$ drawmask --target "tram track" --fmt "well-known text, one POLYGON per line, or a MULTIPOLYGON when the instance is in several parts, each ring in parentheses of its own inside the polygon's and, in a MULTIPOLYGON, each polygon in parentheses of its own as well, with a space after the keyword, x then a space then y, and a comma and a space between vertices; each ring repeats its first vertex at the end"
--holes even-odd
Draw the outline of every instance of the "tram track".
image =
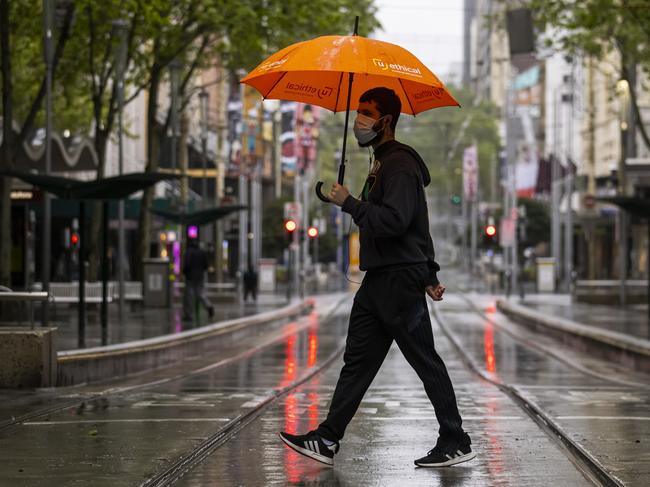
MULTIPOLYGON (((463 362, 472 372, 483 380, 493 385, 510 398, 553 440, 560 446, 572 463, 594 484, 606 487, 622 487, 626 484, 608 471, 601 462, 571 438, 569 434, 548 414, 536 403, 523 395, 516 387, 487 374, 465 350, 462 345, 446 324, 441 312, 433 305, 432 313, 441 330, 449 340, 463 362)), ((591 372, 560 355, 549 350, 545 347, 531 342, 505 328, 485 315, 461 290, 459 294, 464 301, 469 304, 471 310, 494 325, 524 346, 537 350, 556 359, 582 373, 622 385, 630 386, 635 383, 604 377, 591 372)))
POLYGON ((320 364, 307 374, 294 382, 282 388, 277 389, 271 394, 267 396, 255 407, 249 411, 233 419, 182 457, 171 466, 140 484, 141 487, 162 487, 171 485, 200 463, 215 450, 225 443, 257 418, 277 399, 285 395, 326 370, 343 352, 345 348, 344 341, 320 364))
MULTIPOLYGON (((147 382, 125 386, 111 387, 101 391, 87 394, 80 398, 75 398, 50 407, 44 408, 0 422, 0 433, 16 428, 25 423, 45 417, 113 396, 132 392, 145 390, 162 385, 178 381, 247 359, 267 348, 276 345, 289 337, 302 331, 310 326, 309 321, 306 321, 294 328, 285 331, 268 339, 261 343, 242 352, 224 359, 171 376, 147 382)), ((325 315, 319 319, 326 320, 350 297, 345 296, 337 301, 325 315)))

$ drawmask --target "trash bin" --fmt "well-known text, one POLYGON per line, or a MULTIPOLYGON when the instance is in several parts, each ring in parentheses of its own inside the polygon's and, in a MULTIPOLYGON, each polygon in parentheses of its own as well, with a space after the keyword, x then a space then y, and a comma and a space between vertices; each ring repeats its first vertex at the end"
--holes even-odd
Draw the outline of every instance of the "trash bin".
POLYGON ((551 257, 540 257, 536 259, 537 273, 537 292, 555 292, 555 258, 551 257))
POLYGON ((144 278, 143 301, 145 307, 170 307, 169 260, 164 258, 148 258, 143 260, 144 278))

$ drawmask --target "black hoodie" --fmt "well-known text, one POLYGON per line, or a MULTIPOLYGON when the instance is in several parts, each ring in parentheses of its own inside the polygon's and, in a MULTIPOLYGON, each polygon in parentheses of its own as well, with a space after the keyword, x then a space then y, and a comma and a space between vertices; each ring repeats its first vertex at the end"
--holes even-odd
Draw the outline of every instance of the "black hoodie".
POLYGON ((423 160, 414 149, 391 139, 375 149, 375 164, 365 183, 361 201, 349 195, 344 202, 341 210, 350 214, 360 230, 360 269, 365 271, 409 264, 426 263, 429 269, 430 283, 435 286, 439 283, 437 276, 440 266, 434 261, 435 256, 433 244, 429 231, 428 213, 424 189, 430 182, 430 174, 423 160))

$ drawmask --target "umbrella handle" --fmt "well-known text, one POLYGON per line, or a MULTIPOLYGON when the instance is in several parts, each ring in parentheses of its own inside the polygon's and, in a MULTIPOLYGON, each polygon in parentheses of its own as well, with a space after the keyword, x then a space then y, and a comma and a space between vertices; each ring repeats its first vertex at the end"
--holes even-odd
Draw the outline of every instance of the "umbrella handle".
POLYGON ((315 190, 316 194, 320 200, 326 203, 330 203, 331 201, 322 193, 321 189, 324 183, 325 182, 319 181, 316 183, 315 190))

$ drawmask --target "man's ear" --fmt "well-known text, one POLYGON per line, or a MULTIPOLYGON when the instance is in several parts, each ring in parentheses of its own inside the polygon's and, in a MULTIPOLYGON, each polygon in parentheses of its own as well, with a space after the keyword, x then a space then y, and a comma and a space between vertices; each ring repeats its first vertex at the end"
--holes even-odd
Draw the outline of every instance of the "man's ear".
POLYGON ((384 125, 384 130, 388 129, 392 131, 391 127, 392 119, 393 118, 392 114, 388 114, 384 116, 384 120, 386 120, 385 127, 384 125))

